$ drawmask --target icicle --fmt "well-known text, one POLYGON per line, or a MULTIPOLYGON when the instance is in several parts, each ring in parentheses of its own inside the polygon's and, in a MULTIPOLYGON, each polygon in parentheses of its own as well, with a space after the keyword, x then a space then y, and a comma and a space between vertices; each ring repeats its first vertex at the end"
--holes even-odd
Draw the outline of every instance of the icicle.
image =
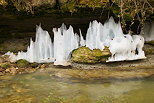
POLYGON ((73 27, 71 26, 67 29, 65 25, 63 24, 59 29, 53 28, 54 36, 54 42, 52 43, 49 33, 41 28, 41 26, 37 26, 36 30, 36 35, 35 42, 30 39, 30 45, 27 49, 27 52, 18 52, 17 56, 10 52, 6 53, 6 55, 10 55, 11 60, 14 61, 21 59, 24 59, 30 62, 46 63, 47 62, 54 62, 55 65, 69 65, 70 55, 73 50, 79 48, 79 46, 85 46, 91 49, 98 49, 103 50, 105 46, 109 47, 110 51, 113 55, 109 58, 108 62, 114 61, 133 60, 138 59, 142 59, 146 58, 143 50, 142 49, 144 45, 144 39, 143 37, 139 35, 135 35, 131 36, 130 34, 125 35, 122 30, 121 25, 120 23, 115 23, 114 19, 112 17, 103 25, 95 20, 94 21, 89 23, 89 27, 87 31, 86 38, 86 40, 84 40, 82 35, 81 30, 79 30, 80 34, 78 35, 73 31, 73 27), (137 49, 138 53, 135 53, 137 49))

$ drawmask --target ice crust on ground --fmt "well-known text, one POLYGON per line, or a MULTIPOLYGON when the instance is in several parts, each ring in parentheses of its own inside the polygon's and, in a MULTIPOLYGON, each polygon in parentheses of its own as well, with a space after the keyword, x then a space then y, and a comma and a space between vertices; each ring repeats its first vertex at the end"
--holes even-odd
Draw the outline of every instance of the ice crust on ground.
POLYGON ((131 60, 142 59, 146 58, 143 50, 142 49, 144 45, 144 39, 143 37, 139 35, 135 35, 131 36, 130 34, 123 34, 122 28, 120 23, 115 23, 114 19, 111 17, 108 21, 104 23, 104 25, 99 22, 95 20, 89 24, 89 28, 88 28, 86 36, 86 40, 84 40, 82 35, 81 30, 79 30, 80 34, 79 35, 75 33, 74 34, 73 27, 71 26, 67 29, 65 25, 64 24, 59 28, 53 28, 54 38, 53 43, 48 32, 42 29, 41 26, 38 26, 36 32, 36 38, 34 42, 31 38, 30 41, 30 45, 27 49, 27 52, 20 51, 17 55, 13 54, 14 53, 9 52, 5 54, 10 56, 11 61, 15 61, 20 59, 24 59, 30 62, 36 62, 41 63, 54 62, 54 65, 62 65, 66 66, 71 64, 67 61, 69 61, 71 53, 73 50, 78 48, 82 46, 85 46, 91 49, 98 49, 103 50, 105 46, 109 47, 109 49, 112 55, 108 60, 107 62, 118 61, 131 60))

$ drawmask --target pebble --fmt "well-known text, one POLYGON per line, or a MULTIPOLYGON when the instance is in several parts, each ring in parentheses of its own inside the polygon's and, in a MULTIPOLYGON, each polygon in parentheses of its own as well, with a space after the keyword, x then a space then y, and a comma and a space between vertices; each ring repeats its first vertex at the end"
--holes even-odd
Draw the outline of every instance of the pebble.
POLYGON ((45 68, 46 66, 47 65, 43 64, 42 63, 41 68, 45 68))
POLYGON ((10 69, 7 69, 4 71, 9 72, 10 72, 10 69))

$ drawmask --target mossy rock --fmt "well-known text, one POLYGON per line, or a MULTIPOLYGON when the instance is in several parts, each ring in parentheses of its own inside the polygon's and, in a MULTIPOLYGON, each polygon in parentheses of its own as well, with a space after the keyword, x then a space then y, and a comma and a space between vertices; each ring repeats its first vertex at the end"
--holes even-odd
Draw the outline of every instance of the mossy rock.
POLYGON ((72 60, 73 62, 82 63, 88 63, 92 64, 95 63, 106 62, 106 61, 108 58, 109 56, 110 58, 111 54, 108 48, 106 46, 102 52, 100 49, 96 49, 92 50, 87 47, 81 47, 77 49, 72 52, 72 60))
POLYGON ((4 69, 10 68, 11 67, 10 63, 4 63, 3 65, 2 63, 0 67, 4 69))
POLYGON ((29 62, 23 59, 21 59, 16 62, 17 66, 17 67, 21 68, 25 68, 29 67, 30 63, 29 65, 29 62))

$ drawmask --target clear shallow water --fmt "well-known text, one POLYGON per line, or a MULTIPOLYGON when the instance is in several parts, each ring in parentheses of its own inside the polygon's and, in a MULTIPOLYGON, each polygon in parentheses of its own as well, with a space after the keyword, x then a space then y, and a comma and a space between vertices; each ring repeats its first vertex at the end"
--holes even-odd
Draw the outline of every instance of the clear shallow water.
POLYGON ((38 73, 29 74, 25 74, 14 76, 10 76, 4 77, 0 79, 0 103, 154 103, 154 77, 146 79, 138 80, 99 80, 95 81, 89 80, 81 80, 67 79, 57 78, 50 76, 50 73, 40 72, 36 72, 38 73))

